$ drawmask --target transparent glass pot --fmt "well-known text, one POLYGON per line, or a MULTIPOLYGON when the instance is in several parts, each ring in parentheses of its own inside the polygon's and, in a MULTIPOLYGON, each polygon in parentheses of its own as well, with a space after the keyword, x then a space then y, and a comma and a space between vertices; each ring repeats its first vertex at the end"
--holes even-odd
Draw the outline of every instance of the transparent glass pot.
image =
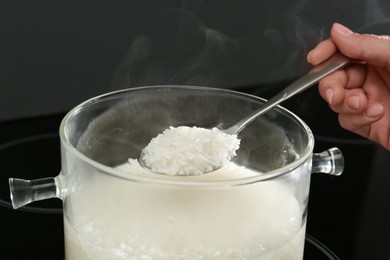
POLYGON ((332 148, 324 152, 313 154, 314 138, 308 126, 296 116, 280 106, 259 117, 240 132, 241 146, 232 163, 217 171, 200 176, 166 176, 149 172, 128 158, 138 159, 141 151, 151 139, 170 126, 228 127, 261 105, 265 100, 253 96, 228 90, 201 87, 181 86, 156 86, 129 89, 110 93, 90 99, 71 110, 62 121, 60 128, 62 171, 58 176, 35 180, 10 179, 11 200, 15 209, 31 202, 56 197, 63 200, 66 259, 280 259, 302 259, 311 173, 316 171, 339 176, 343 169, 343 156, 337 148, 332 148))

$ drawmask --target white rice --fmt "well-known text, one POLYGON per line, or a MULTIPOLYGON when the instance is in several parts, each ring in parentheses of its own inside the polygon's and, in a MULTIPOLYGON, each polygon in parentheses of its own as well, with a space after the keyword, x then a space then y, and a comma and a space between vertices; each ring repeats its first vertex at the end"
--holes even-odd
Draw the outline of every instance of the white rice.
POLYGON ((145 166, 155 172, 170 175, 198 175, 210 172, 224 166, 236 155, 236 150, 239 148, 240 142, 236 135, 225 134, 216 128, 209 129, 194 127, 180 126, 179 128, 171 127, 151 140, 151 142, 144 148, 141 160, 143 160, 145 166))

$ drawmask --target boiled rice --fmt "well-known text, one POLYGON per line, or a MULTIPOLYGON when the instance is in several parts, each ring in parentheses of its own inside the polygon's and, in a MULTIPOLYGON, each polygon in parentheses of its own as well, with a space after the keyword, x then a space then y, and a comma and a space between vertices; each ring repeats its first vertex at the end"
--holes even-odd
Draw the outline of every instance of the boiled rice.
POLYGON ((239 148, 240 142, 236 135, 232 135, 226 134, 216 128, 209 129, 194 127, 180 126, 179 128, 171 127, 151 140, 151 142, 143 149, 142 158, 145 166, 155 172, 170 175, 198 175, 212 171, 220 168, 227 164, 236 154, 237 149, 239 148))

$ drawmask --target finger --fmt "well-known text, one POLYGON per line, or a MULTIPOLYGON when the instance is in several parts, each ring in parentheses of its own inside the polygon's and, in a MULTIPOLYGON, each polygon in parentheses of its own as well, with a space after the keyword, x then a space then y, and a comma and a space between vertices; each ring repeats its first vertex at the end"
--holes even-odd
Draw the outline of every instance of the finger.
POLYGON ((339 113, 348 114, 359 114, 363 112, 367 109, 367 101, 368 103, 367 97, 363 89, 359 88, 360 89, 356 89, 346 90, 344 96, 344 100, 342 104, 337 108, 337 112, 339 113))
POLYGON ((344 86, 346 85, 347 81, 347 75, 345 71, 344 70, 342 71, 338 71, 326 77, 320 81, 319 86, 319 92, 322 97, 332 108, 333 109, 338 107, 342 104, 344 100, 345 92, 344 86))
POLYGON ((347 72, 343 71, 339 71, 326 78, 320 82, 319 86, 319 90, 320 94, 334 112, 340 113, 355 114, 360 113, 367 108, 367 96, 363 88, 359 87, 353 88, 345 88, 348 81, 347 72))
POLYGON ((379 67, 383 67, 390 71, 390 36, 380 36, 374 35, 353 33, 353 32, 341 24, 335 23, 331 30, 331 37, 333 41, 337 47, 342 53, 351 58, 356 60, 360 60, 379 67))
POLYGON ((346 78, 345 88, 348 89, 357 88, 361 88, 366 80, 366 76, 367 72, 366 65, 358 64, 352 64, 345 68, 346 78))
MULTIPOLYGON (((358 65, 351 65, 344 70, 338 71, 326 77, 320 82, 319 86, 319 90, 321 95, 329 104, 334 105, 340 105, 344 97, 346 89, 354 89, 361 88, 366 78, 366 70, 365 65, 358 65)), ((360 91, 363 95, 365 94, 360 91)))
POLYGON ((307 58, 308 62, 312 64, 312 65, 316 65, 326 60, 327 59, 337 51, 335 50, 337 50, 335 45, 331 39, 328 39, 321 42, 312 50, 308 53, 307 58))
POLYGON ((383 68, 376 68, 376 72, 377 71, 379 76, 382 78, 384 82, 388 82, 389 84, 387 84, 388 89, 390 90, 390 74, 389 71, 383 68))
POLYGON ((341 114, 352 115, 359 114, 363 112, 367 109, 368 100, 367 97, 362 89, 354 89, 352 90, 346 90, 344 91, 342 101, 337 104, 333 104, 329 103, 329 107, 335 112, 341 114))
POLYGON ((383 103, 387 102, 387 104, 390 97, 390 92, 388 86, 386 88, 386 83, 381 75, 380 71, 372 67, 368 67, 367 70, 367 76, 365 80, 365 89, 370 95, 370 99, 374 101, 375 102, 383 103))
POLYGON ((370 104, 366 110, 359 114, 339 114, 339 123, 341 127, 348 130, 364 136, 368 136, 370 127, 373 124, 379 121, 383 117, 384 113, 384 109, 382 105, 378 104, 370 104))
POLYGON ((364 83, 366 79, 367 70, 365 65, 357 64, 353 64, 342 70, 338 70, 340 71, 335 72, 321 80, 320 84, 320 88, 327 88, 333 85, 337 87, 341 87, 346 89, 361 88, 364 83))

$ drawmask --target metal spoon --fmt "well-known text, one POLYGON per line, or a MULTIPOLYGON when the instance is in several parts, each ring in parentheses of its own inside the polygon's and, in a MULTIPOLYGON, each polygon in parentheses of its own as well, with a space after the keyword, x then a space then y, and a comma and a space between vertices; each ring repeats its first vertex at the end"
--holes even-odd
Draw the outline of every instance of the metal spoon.
POLYGON ((318 65, 314 66, 308 73, 295 81, 288 86, 283 90, 270 99, 266 102, 259 108, 239 121, 229 128, 222 130, 224 133, 231 134, 238 134, 242 129, 256 118, 261 115, 268 111, 282 102, 295 95, 305 90, 319 82, 321 79, 335 71, 345 66, 351 62, 351 60, 340 53, 336 53, 328 59, 318 65))
MULTIPOLYGON (((322 63, 313 67, 308 73, 292 83, 283 90, 273 97, 266 102, 259 108, 236 123, 232 126, 226 129, 219 129, 224 133, 233 135, 237 134, 246 126, 256 118, 261 115, 268 111, 282 102, 293 96, 298 93, 302 92, 320 81, 321 79, 335 71, 345 66, 351 62, 351 60, 339 53, 336 53, 328 59, 322 63)), ((139 162, 142 167, 150 169, 146 165, 143 159, 143 150, 140 155, 139 162)))

